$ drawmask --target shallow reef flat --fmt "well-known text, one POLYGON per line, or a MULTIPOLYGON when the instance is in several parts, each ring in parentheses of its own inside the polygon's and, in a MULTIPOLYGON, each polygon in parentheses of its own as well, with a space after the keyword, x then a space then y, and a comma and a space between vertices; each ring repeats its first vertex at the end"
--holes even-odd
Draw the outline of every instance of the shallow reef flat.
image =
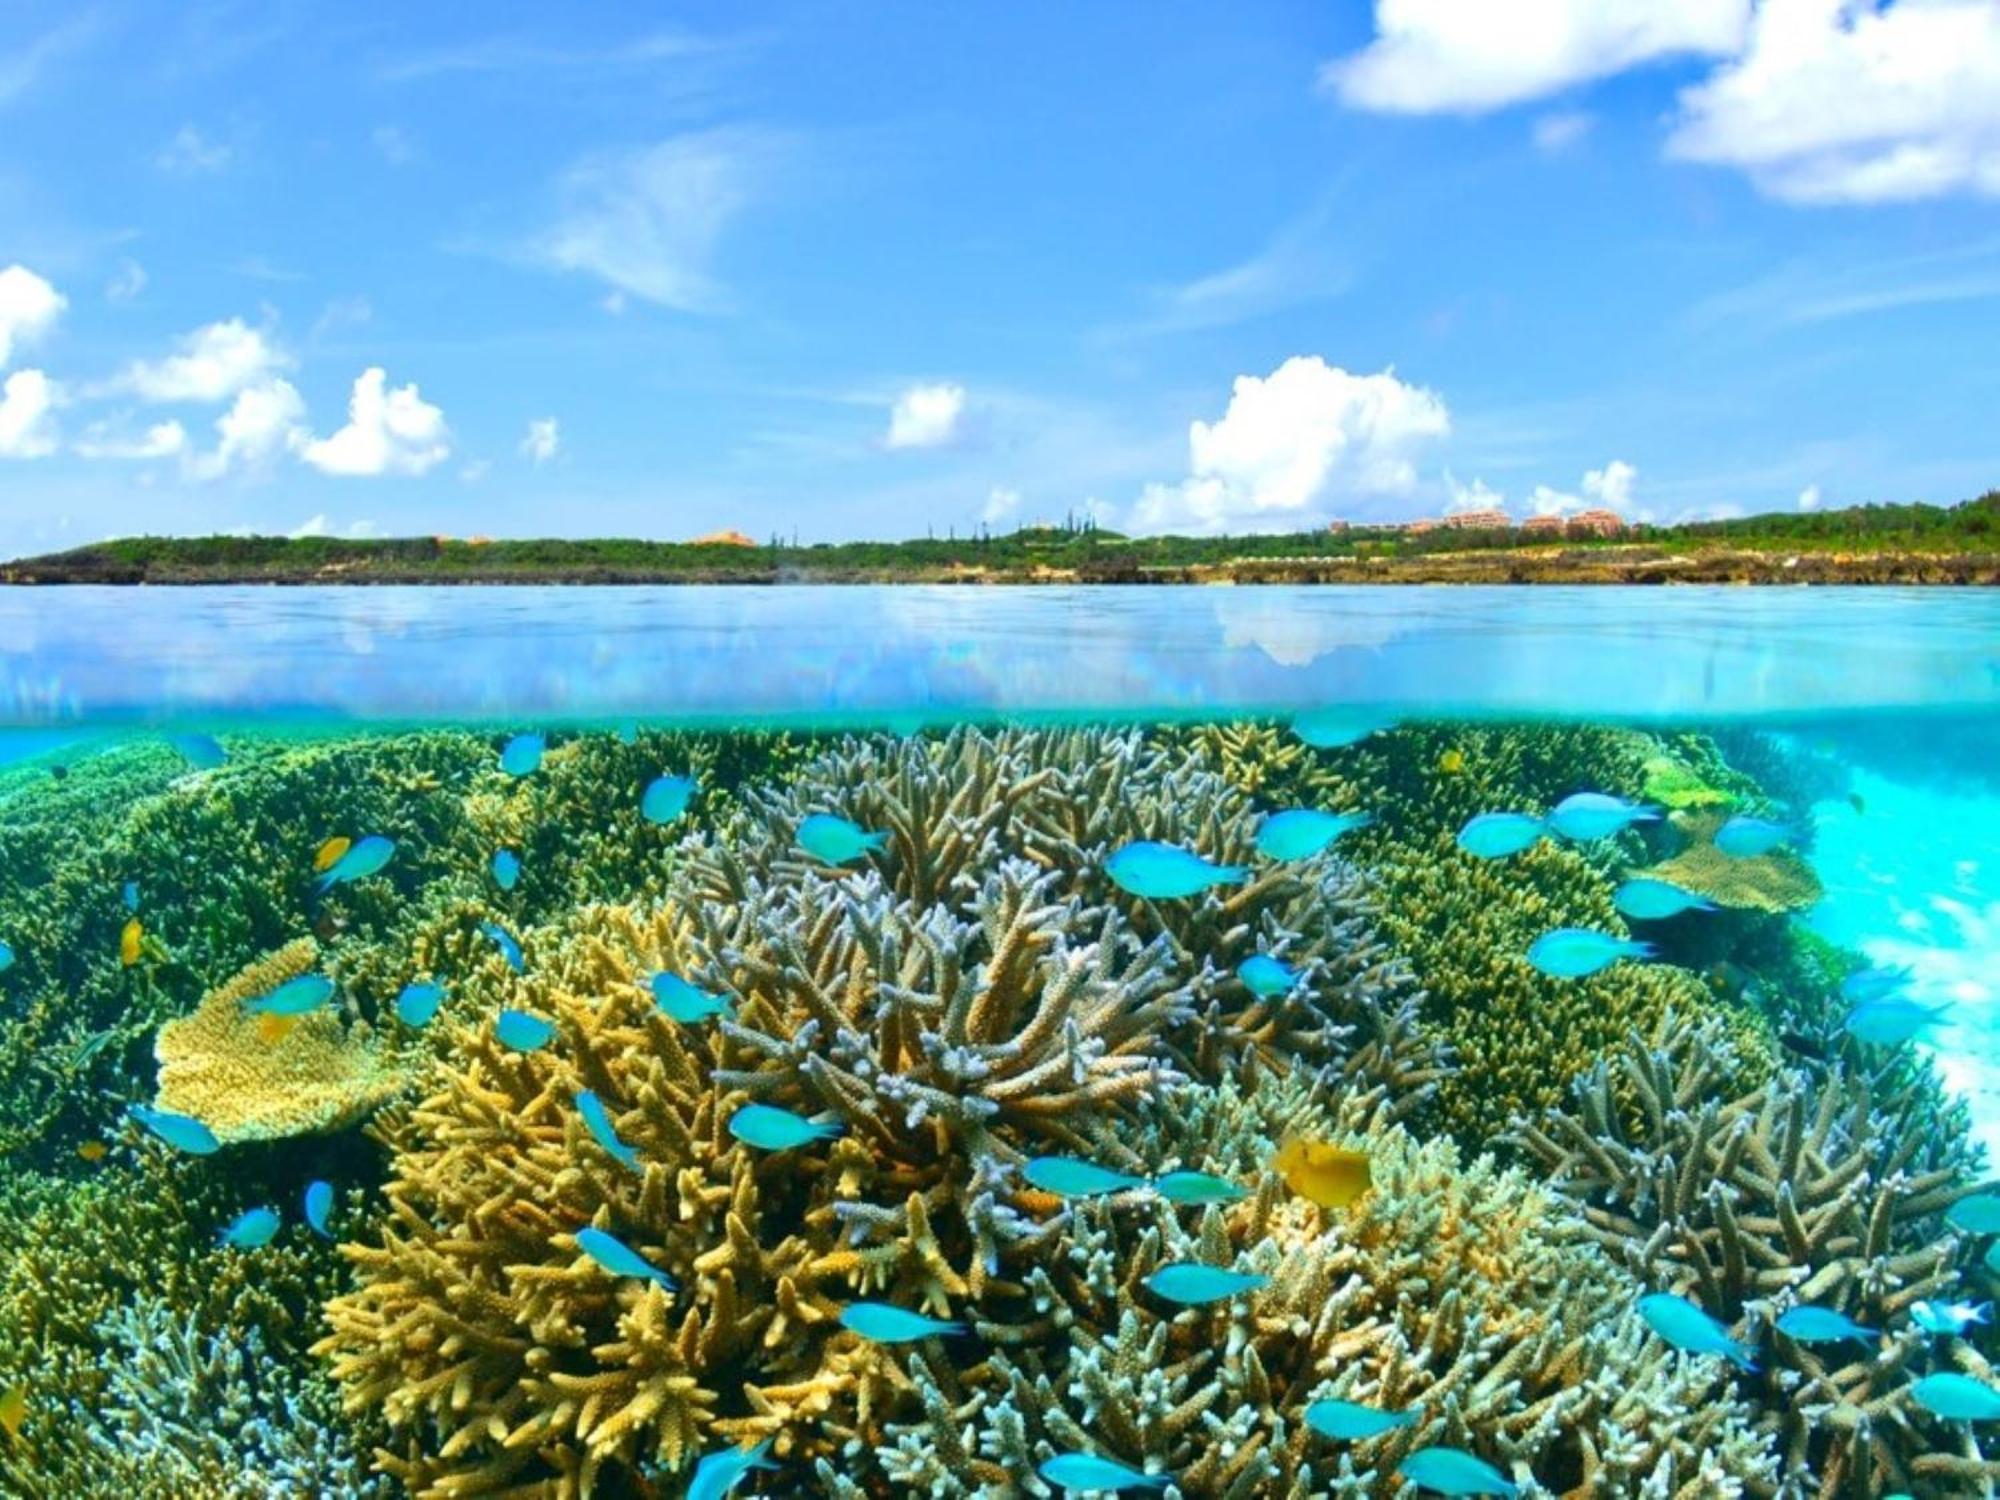
POLYGON ((1796 920, 1819 893, 1808 847, 1732 859, 1714 847, 1722 822, 1837 792, 1837 771, 1758 737, 1545 723, 1403 724, 1324 749, 1269 721, 1157 727, 965 727, 908 735, 553 731, 543 744, 459 728, 307 739, 226 736, 206 769, 164 742, 121 742, 0 770, 0 1229, 0 1423, 0 1491, 34 1497, 677 1497, 703 1457, 767 1444, 738 1495, 1050 1497, 1040 1466, 1066 1452, 1110 1457, 1201 1500, 1414 1495, 1397 1469, 1427 1447, 1477 1454, 1525 1496, 1975 1496, 2000 1480, 1967 1423, 1938 1419, 1909 1395, 1915 1379, 1948 1369, 1991 1382, 1992 1335, 1926 1336, 1911 1308, 1987 1297, 1986 1239, 1948 1215, 1982 1180, 1962 1110, 1912 1052, 1851 1037, 1840 988, 1862 965, 1796 920), (1481 812, 1549 813, 1581 790, 1656 804, 1664 815, 1588 842, 1547 836, 1504 858, 1468 852, 1458 833, 1481 812), (1142 842, 1190 849, 1232 876, 1184 898, 1132 895, 1106 858, 1142 842), (1756 1349, 1755 1370, 1668 1346, 1640 1313, 1644 1295, 1679 1293, 1756 1349), (1653 956, 1558 980, 1526 957, 1538 936, 1566 927, 1650 941, 1653 956), (1303 1140, 1367 1163, 1365 1192, 1317 1202, 1273 1158, 1303 1140), (1368 816, 1319 852, 1279 859, 1259 839, 1266 817, 1292 807, 1368 816), (1161 1297, 1154 1273, 1187 1263, 1242 1273, 1246 1291, 1190 1304, 1161 1297), (850 1328, 854 1303, 887 1303, 958 1329, 895 1343, 850 1328), (1806 1303, 1883 1331, 1875 1341, 1799 1342, 1774 1325, 1806 1303), (1635 922, 1613 898, 1628 879, 1666 881, 1710 908, 1635 922), (1357 1440, 1329 1438, 1306 1418, 1324 1400, 1410 1415, 1357 1440), (1088 1161, 1131 1185, 1067 1197, 1034 1182, 1051 1157, 1088 1161), (134 1103, 202 1123, 217 1149, 187 1155, 132 1118, 134 1103), (800 847, 801 826, 827 813, 868 834, 848 858, 800 847), (814 1125, 782 1148, 742 1124, 750 1104, 814 1125), (1146 1184, 1180 1170, 1236 1185, 1192 1202, 1146 1184), (340 861, 364 837, 394 841, 385 864, 340 861), (242 1215, 267 1204, 282 1222, 257 1244, 242 1215), (693 778, 693 799, 646 793, 661 775, 693 778), (1248 982, 1250 959, 1276 958, 1283 983, 1248 982))

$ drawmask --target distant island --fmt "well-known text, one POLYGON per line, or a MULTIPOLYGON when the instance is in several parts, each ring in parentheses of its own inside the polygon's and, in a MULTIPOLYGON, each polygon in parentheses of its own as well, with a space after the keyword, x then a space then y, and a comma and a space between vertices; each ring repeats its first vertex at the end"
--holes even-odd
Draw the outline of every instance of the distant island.
POLYGON ((1062 584, 1066 583, 1527 584, 1764 583, 1993 585, 2000 582, 2000 490, 1953 506, 1892 503, 1667 526, 1629 525, 1608 511, 1520 521, 1490 509, 1392 525, 1338 523, 1312 532, 1220 537, 1127 537, 1083 521, 918 540, 801 545, 725 532, 687 541, 447 538, 212 537, 120 539, 0 565, 0 582, 12 584, 758 584, 795 583, 1062 584))

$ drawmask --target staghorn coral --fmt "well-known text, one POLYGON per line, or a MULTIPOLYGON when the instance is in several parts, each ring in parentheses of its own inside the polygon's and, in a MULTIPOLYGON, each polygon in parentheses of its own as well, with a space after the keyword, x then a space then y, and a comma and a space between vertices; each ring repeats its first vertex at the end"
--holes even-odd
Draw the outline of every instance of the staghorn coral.
POLYGON ((258 1017, 244 1014, 244 1002, 316 967, 319 944, 305 936, 250 965, 206 997, 192 1015, 164 1024, 155 1043, 160 1065, 158 1107, 202 1120, 223 1144, 337 1130, 360 1120, 408 1086, 409 1074, 387 1057, 365 1021, 345 1026, 331 1005, 301 1016, 285 1035, 274 1039, 262 1033, 258 1017))
POLYGON ((1638 873, 1674 884, 1708 898, 1725 908, 1775 914, 1801 910, 1818 902, 1823 889, 1811 866, 1795 852, 1782 848, 1751 858, 1734 858, 1716 849, 1711 839, 1723 820, 1720 813, 1676 814, 1673 825, 1688 837, 1684 850, 1638 873))

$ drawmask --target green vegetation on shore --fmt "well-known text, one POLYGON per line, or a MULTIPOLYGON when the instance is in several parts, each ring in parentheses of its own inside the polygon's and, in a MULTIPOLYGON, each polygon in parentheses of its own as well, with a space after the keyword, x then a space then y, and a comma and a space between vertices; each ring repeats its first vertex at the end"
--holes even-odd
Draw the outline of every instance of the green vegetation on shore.
POLYGON ((1520 531, 1440 529, 1419 533, 1374 528, 1226 537, 1128 537, 1087 525, 1024 528, 1008 534, 881 542, 749 546, 619 539, 460 540, 434 537, 377 539, 245 537, 128 538, 0 565, 0 580, 13 583, 566 583, 1383 581, 1546 582, 1701 581, 2000 582, 2000 490, 1954 506, 1873 505, 1634 529, 1621 537, 1553 539, 1520 531))

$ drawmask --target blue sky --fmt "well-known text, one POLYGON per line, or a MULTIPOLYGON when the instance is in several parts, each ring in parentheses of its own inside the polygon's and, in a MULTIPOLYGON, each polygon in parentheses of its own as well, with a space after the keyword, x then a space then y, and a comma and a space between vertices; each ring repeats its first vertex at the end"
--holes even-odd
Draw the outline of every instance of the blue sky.
POLYGON ((2000 482, 2000 10, 1987 0, 1378 0, 1285 4, 456 7, 0 5, 0 555, 124 534, 211 531, 689 536, 719 527, 819 540, 1008 525, 1078 509, 1133 529, 1264 529, 1432 513, 1497 495, 1517 515, 1601 502, 1654 518, 1878 499, 1957 500, 2000 482))

